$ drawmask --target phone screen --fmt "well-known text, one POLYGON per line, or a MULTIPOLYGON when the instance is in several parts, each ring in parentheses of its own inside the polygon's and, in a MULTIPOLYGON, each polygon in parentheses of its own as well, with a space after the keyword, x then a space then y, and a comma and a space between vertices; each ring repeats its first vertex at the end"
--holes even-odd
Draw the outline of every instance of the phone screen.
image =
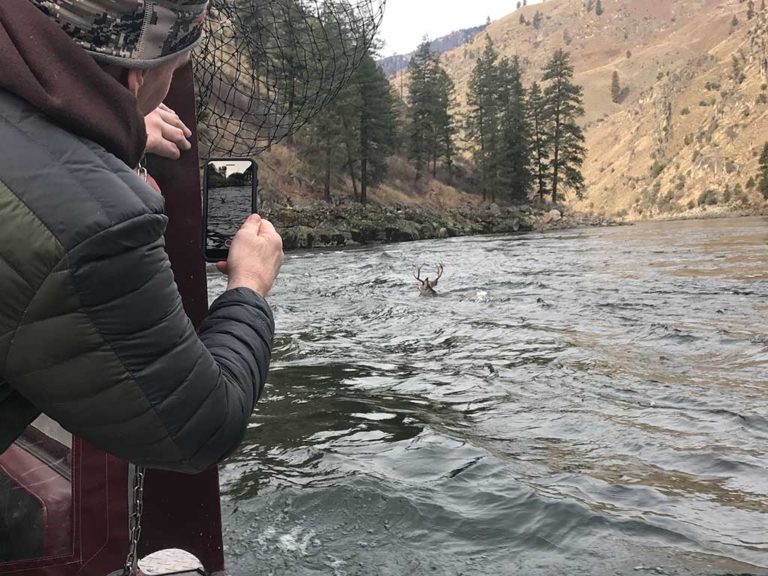
POLYGON ((257 167, 254 161, 249 159, 211 159, 206 164, 204 184, 204 257, 207 262, 226 261, 232 240, 247 217, 256 211, 257 198, 256 193, 258 180, 257 175, 257 167))

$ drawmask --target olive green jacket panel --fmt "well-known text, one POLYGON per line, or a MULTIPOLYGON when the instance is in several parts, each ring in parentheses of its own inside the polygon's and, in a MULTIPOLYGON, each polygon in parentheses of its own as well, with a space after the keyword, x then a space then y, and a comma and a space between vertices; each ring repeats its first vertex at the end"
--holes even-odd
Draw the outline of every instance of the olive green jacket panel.
POLYGON ((7 349, 2 346, 20 321, 28 304, 49 273, 64 256, 64 249, 54 236, 34 213, 3 183, 0 174, 0 213, 4 215, 0 231, 0 292, 3 296, 0 302, 0 372, 4 362, 7 349))
POLYGON ((8 354, 17 327, 36 292, 45 281, 51 271, 64 255, 63 247, 34 213, 0 180, 0 214, 6 215, 0 226, 0 311, 0 423, 4 423, 0 428, 0 452, 30 423, 40 414, 40 410, 8 384, 3 376, 8 354))

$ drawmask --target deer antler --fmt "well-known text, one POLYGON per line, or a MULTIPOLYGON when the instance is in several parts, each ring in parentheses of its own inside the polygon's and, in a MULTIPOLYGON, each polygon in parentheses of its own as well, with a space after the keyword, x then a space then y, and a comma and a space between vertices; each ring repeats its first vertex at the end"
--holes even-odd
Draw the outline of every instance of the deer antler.
POLYGON ((414 277, 420 282, 422 282, 424 281, 420 278, 421 270, 423 267, 423 265, 417 267, 417 271, 415 275, 414 273, 414 277))
POLYGON ((432 283, 433 286, 437 286, 438 282, 438 281, 441 277, 443 273, 444 268, 442 263, 439 263, 436 268, 437 272, 437 276, 433 282, 432 283))

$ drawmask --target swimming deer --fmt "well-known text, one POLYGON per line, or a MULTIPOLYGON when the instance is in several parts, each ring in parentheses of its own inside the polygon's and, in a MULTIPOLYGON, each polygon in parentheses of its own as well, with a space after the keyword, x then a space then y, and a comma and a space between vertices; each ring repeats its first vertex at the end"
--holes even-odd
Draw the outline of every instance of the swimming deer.
POLYGON ((437 276, 434 280, 430 280, 429 277, 421 278, 421 271, 424 265, 418 267, 415 275, 413 276, 420 282, 419 290, 421 296, 437 296, 437 293, 434 289, 443 273, 443 264, 438 264, 436 268, 437 276))

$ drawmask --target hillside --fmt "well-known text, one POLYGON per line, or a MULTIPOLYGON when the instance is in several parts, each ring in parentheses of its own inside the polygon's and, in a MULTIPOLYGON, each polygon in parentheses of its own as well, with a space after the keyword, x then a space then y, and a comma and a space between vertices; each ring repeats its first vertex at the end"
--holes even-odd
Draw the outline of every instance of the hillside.
MULTIPOLYGON (((432 50, 438 54, 442 54, 455 49, 469 42, 486 29, 487 25, 482 25, 455 31, 449 34, 430 41, 432 50)), ((387 76, 393 76, 407 68, 414 53, 413 52, 403 55, 397 54, 380 59, 378 62, 387 76)))
MULTIPOLYGON (((633 218, 673 214, 692 209, 696 212, 718 203, 735 209, 742 205, 758 205, 764 203, 758 192, 746 189, 749 179, 756 174, 759 154, 768 136, 764 130, 768 116, 768 24, 757 0, 754 19, 747 19, 748 2, 730 0, 603 0, 603 15, 586 11, 584 0, 550 0, 542 4, 525 7, 489 25, 486 30, 503 56, 520 56, 528 82, 539 79, 540 68, 559 46, 571 51, 578 84, 583 85, 586 113, 584 124, 589 152, 584 168, 588 197, 582 202, 571 201, 574 207, 633 218), (628 91, 620 105, 611 102, 610 85, 614 70, 628 91), (538 30, 531 23, 537 10, 543 16, 538 30)), ((483 33, 467 44, 442 56, 442 62, 456 83, 460 110, 464 105, 467 83, 475 61, 486 41, 483 33)))

